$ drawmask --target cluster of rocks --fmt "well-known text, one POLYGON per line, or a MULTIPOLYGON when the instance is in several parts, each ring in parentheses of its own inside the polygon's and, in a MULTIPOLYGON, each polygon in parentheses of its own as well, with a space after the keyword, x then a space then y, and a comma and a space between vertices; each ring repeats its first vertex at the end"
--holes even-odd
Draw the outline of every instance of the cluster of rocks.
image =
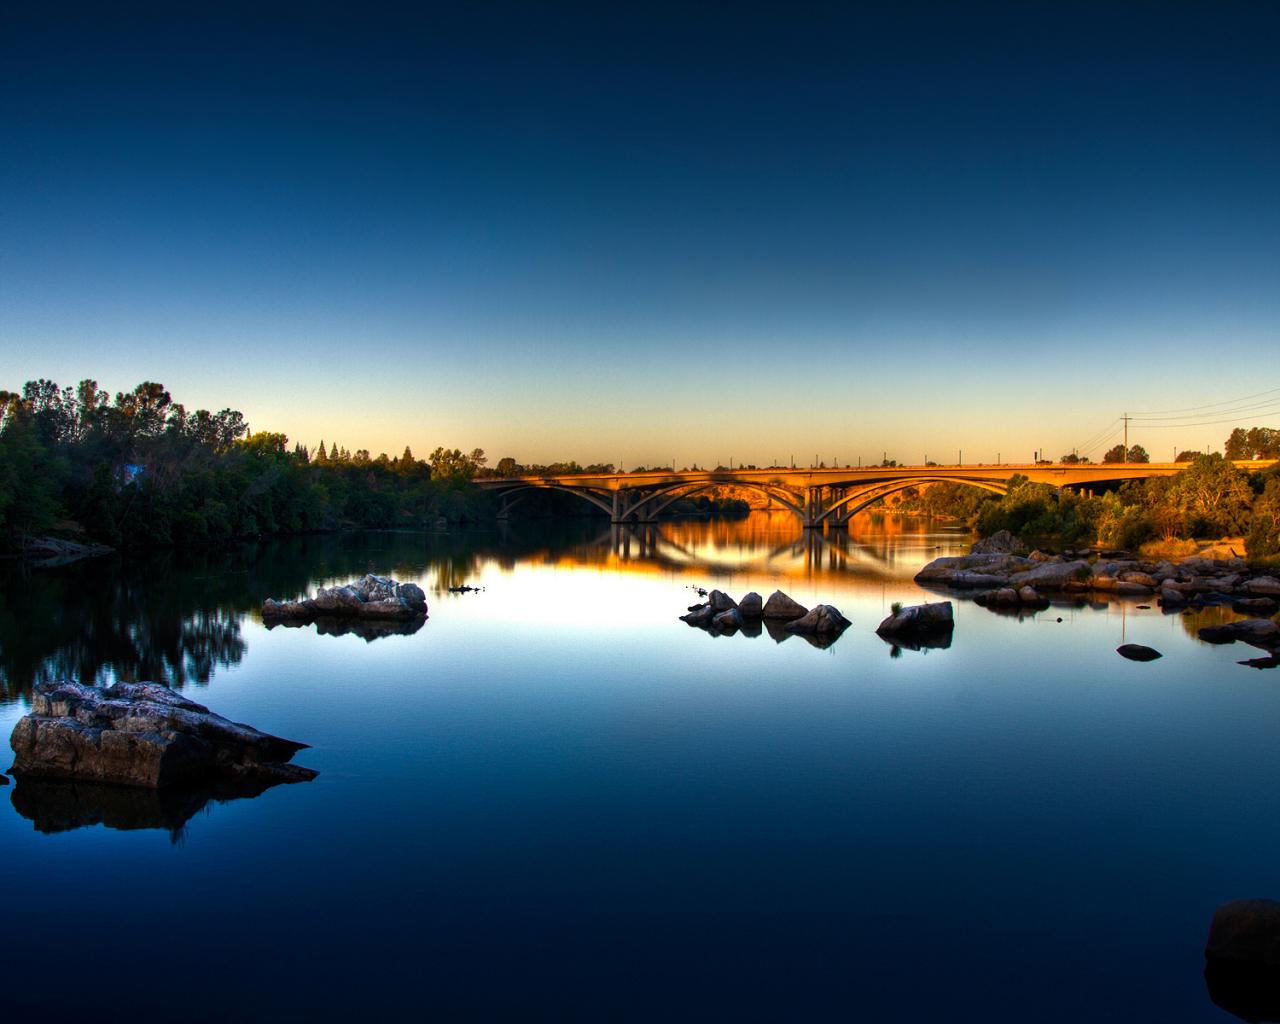
POLYGON ((31 713, 16 722, 9 742, 17 758, 10 772, 22 779, 28 777, 58 778, 154 788, 220 779, 245 780, 268 784, 308 781, 318 773, 286 762, 308 745, 267 734, 249 726, 232 722, 160 684, 118 682, 105 687, 85 686, 68 680, 37 683, 33 689, 31 713))
POLYGON ((836 607, 820 603, 810 610, 779 590, 774 592, 766 601, 756 592, 748 592, 740 602, 719 590, 712 590, 706 602, 691 606, 681 620, 717 634, 730 633, 740 630, 758 636, 761 623, 770 628, 771 636, 777 632, 833 639, 838 636, 851 624, 836 607))
POLYGON ((1106 596, 1157 597, 1164 608, 1230 603, 1240 613, 1270 615, 1280 608, 1280 581, 1260 570, 1251 570, 1241 558, 1215 559, 1193 557, 1176 564, 1135 559, 1120 551, 1099 555, 1050 555, 1035 550, 1026 555, 979 549, 980 543, 970 555, 938 558, 926 565, 915 577, 916 583, 976 591, 976 601, 994 607, 1047 606, 1049 594, 1088 594, 1106 596))
POLYGON ((417 584, 397 582, 393 579, 370 574, 350 584, 320 589, 315 597, 292 601, 266 600, 262 607, 262 615, 267 622, 285 621, 306 622, 327 617, 384 620, 408 620, 424 618, 428 615, 425 592, 417 584))
POLYGON ((1268 657, 1245 660, 1239 663, 1247 666, 1262 669, 1280 667, 1280 625, 1273 619, 1251 618, 1221 625, 1204 627, 1197 631, 1200 639, 1211 644, 1227 644, 1239 641, 1268 652, 1268 657))

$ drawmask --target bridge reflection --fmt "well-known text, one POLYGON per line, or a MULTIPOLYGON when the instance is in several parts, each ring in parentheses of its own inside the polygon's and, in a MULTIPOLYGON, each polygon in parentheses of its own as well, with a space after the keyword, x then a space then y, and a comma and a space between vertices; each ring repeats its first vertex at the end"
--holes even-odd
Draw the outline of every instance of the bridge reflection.
POLYGON ((823 532, 801 529, 792 516, 784 512, 755 512, 746 519, 734 521, 669 521, 653 524, 612 524, 589 540, 558 552, 550 560, 562 565, 593 565, 625 572, 698 574, 743 573, 802 578, 831 574, 886 581, 912 575, 918 567, 939 554, 963 552, 970 539, 964 531, 940 530, 936 521, 892 516, 866 517, 849 530, 823 532))

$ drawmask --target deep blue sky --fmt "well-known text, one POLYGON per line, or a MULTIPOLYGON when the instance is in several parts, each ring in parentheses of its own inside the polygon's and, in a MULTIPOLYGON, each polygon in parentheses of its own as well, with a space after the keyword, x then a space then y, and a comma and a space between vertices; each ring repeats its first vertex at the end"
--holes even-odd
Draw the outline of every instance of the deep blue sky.
MULTIPOLYGON (((111 390, 159 379, 189 406, 242 407, 254 427, 374 449, 484 446, 494 458, 704 462, 876 458, 1027 458, 1042 445, 1055 455, 1083 443, 1123 411, 1181 410, 1280 385, 1280 8, 1228 3, 875 7, 778 5, 567 7, 464 4, 406 12, 313 3, 291 9, 271 5, 78 9, 45 5, 0 13, 0 387, 42 375, 67 383, 92 375, 111 390)), ((1131 431, 1156 454, 1220 443, 1231 424, 1131 431)), ((1277 425, 1276 404, 1240 422, 1277 425)))

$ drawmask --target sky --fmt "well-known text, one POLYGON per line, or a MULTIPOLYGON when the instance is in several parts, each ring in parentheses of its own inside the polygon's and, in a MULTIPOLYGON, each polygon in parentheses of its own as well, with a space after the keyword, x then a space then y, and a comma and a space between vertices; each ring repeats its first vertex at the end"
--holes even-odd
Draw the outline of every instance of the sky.
POLYGON ((256 4, 9 4, 0 9, 0 388, 43 376, 68 385, 90 376, 111 392, 158 380, 189 408, 240 408, 254 428, 371 452, 483 447, 493 461, 703 465, 796 462, 1029 460, 1034 452, 1101 454, 1133 413, 1128 437, 1158 457, 1220 445, 1234 424, 1280 427, 1280 11, 1271 4, 596 4, 256 4))

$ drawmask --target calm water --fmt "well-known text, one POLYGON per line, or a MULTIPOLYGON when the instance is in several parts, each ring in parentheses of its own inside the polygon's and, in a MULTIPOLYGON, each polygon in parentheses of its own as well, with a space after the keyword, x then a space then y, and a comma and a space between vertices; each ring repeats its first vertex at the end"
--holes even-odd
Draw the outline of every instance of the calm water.
POLYGON ((0 600, 0 730, 25 713, 32 678, 165 679, 224 715, 314 745, 295 759, 322 772, 316 781, 233 801, 21 784, 0 791, 8 964, 5 1006, 72 1010, 136 1004, 192 1019, 320 1019, 358 1012, 408 1017, 714 1018, 1013 1021, 1230 1021, 1206 996, 1200 953, 1214 906, 1232 897, 1280 896, 1280 674, 1237 665, 1260 651, 1200 645, 1187 618, 1121 604, 1059 607, 1021 620, 960 602, 950 649, 896 652, 872 631, 893 602, 923 599, 910 577, 927 559, 964 550, 964 538, 921 520, 862 521, 840 543, 806 542, 788 520, 757 516, 738 524, 679 524, 621 535, 588 523, 435 536, 375 534, 268 543, 210 557, 83 565, 4 580, 0 600), (289 597, 372 570, 422 583, 432 616, 417 632, 373 638, 263 625, 255 610, 265 596, 289 597), (825 651, 800 638, 714 637, 678 622, 698 584, 837 604, 854 626, 825 651), (1152 644, 1165 658, 1137 665, 1113 653, 1122 641, 1152 644), (464 581, 486 589, 457 596, 444 588, 464 581))

